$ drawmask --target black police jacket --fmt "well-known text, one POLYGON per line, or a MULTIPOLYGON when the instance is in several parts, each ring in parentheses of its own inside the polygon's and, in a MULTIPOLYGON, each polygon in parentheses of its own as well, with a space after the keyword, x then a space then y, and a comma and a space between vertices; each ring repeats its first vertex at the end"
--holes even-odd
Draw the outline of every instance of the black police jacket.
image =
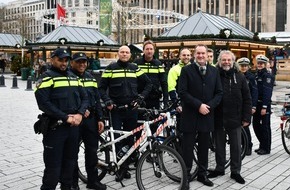
POLYGON ((266 68, 263 69, 259 70, 258 70, 256 74, 256 78, 258 90, 258 104, 262 104, 262 107, 266 109, 271 103, 271 99, 273 90, 274 79, 272 74, 268 73, 266 68))
POLYGON ((96 80, 89 72, 85 71, 82 75, 75 70, 71 69, 70 69, 72 72, 78 76, 80 81, 88 96, 88 100, 89 104, 88 105, 88 110, 92 113, 90 114, 95 114, 95 117, 96 115, 98 121, 101 121, 102 119, 103 114, 102 113, 102 109, 100 101, 100 96, 98 88, 98 85, 96 80))
POLYGON ((61 71, 55 67, 51 67, 51 69, 42 74, 40 78, 37 83, 35 91, 35 95, 39 109, 49 116, 57 120, 61 119, 65 123, 68 118, 68 114, 74 114, 79 113, 83 115, 88 106, 88 97, 79 80, 77 76, 71 72, 66 70, 67 71, 61 71))
POLYGON ((230 70, 226 71, 219 67, 218 68, 220 72, 221 81, 223 88, 223 96, 222 100, 215 110, 215 128, 221 128, 223 127, 228 129, 241 127, 243 121, 251 123, 252 107, 250 91, 245 77, 242 73, 237 71, 235 68, 231 68, 230 70))
MULTIPOLYGON (((159 89, 160 89, 161 86, 163 97, 163 98, 166 102, 168 99, 168 89, 167 80, 166 76, 165 71, 160 61, 154 58, 149 62, 146 61, 143 54, 143 57, 140 58, 135 60, 134 61, 143 72, 148 76, 152 83, 152 89, 148 97, 148 99, 157 99, 159 100, 161 94, 159 89)), ((138 87, 138 91, 140 92, 144 89, 144 85, 139 85, 138 87)))
POLYGON ((142 97, 146 98, 150 91, 151 91, 152 85, 150 80, 142 70, 135 64, 127 62, 123 62, 119 61, 109 64, 102 75, 99 87, 99 92, 100 90, 101 97, 105 103, 112 102, 118 105, 127 105, 137 98, 139 94, 137 89, 139 84, 145 86, 143 91, 139 93, 142 97), (106 93, 108 89, 108 94, 106 93))
POLYGON ((247 70, 244 74, 247 80, 248 85, 250 90, 252 101, 252 108, 255 109, 256 109, 257 104, 258 100, 258 93, 257 82, 255 76, 255 75, 248 71, 247 70))

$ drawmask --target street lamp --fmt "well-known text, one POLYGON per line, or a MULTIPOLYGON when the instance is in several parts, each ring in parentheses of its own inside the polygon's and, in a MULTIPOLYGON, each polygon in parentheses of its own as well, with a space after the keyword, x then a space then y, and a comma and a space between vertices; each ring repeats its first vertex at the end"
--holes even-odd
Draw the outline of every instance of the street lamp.
POLYGON ((67 41, 67 39, 65 38, 60 38, 59 41, 63 46, 67 41))
POLYGON ((99 46, 103 46, 104 44, 104 40, 101 39, 97 41, 97 45, 99 46))
POLYGON ((20 44, 16 44, 15 46, 18 50, 21 46, 20 44))

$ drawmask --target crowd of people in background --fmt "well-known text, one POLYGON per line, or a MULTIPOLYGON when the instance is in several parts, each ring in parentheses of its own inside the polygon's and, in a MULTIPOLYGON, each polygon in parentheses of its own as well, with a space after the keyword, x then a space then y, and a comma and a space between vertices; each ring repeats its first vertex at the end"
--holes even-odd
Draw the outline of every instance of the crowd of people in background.
MULTIPOLYGON (((118 52, 118 60, 108 65, 103 73, 99 84, 86 69, 100 69, 99 59, 89 58, 84 52, 78 52, 71 56, 65 49, 59 48, 54 51, 51 56, 51 66, 47 68, 44 61, 39 61, 34 64, 34 75, 37 80, 35 94, 39 109, 53 121, 61 121, 58 127, 53 130, 48 130, 43 139, 45 167, 41 189, 55 189, 60 181, 62 190, 79 190, 75 169, 77 164, 78 144, 81 138, 84 142, 86 147, 86 168, 88 175, 88 188, 95 189, 106 189, 106 185, 97 180, 97 172, 93 167, 98 159, 95 153, 98 147, 97 140, 104 127, 100 105, 101 100, 107 109, 112 111, 112 120, 114 129, 130 131, 137 125, 138 114, 135 107, 141 106, 144 101, 147 108, 160 108, 161 99, 164 107, 168 106, 170 101, 181 100, 181 105, 176 106, 177 114, 177 127, 181 134, 182 155, 186 165, 188 182, 186 188, 190 189, 190 182, 195 179, 190 173, 192 168, 194 143, 198 142, 198 166, 197 180, 207 186, 211 186, 215 184, 209 179, 225 175, 225 134, 229 135, 231 160, 230 167, 231 173, 230 177, 238 183, 242 184, 247 183, 241 175, 242 168, 241 149, 241 127, 245 129, 248 136, 249 146, 246 155, 251 156, 253 146, 250 127, 252 126, 259 142, 258 149, 254 151, 259 155, 271 154, 271 131, 270 127, 271 99, 274 82, 274 77, 269 65, 271 66, 269 59, 263 55, 256 55, 257 67, 256 75, 250 72, 250 61, 246 56, 237 60, 234 54, 228 50, 221 50, 214 64, 214 51, 201 43, 195 47, 193 56, 188 48, 181 49, 178 63, 170 69, 167 76, 162 63, 154 57, 155 45, 151 40, 144 42, 143 55, 133 62, 129 62, 131 55, 129 47, 121 46, 118 52), (216 144, 216 168, 208 173, 208 152, 210 133, 214 136, 216 144), (123 106, 129 105, 127 110, 115 110, 113 106, 123 106), (74 81, 76 86, 66 86, 74 81), (61 83, 60 80, 69 80, 68 83, 61 83), (64 100, 73 105, 68 107, 64 100), (68 95, 67 90, 75 92, 68 95), (58 147, 53 150, 47 147, 58 147)), ((131 178, 128 168, 129 163, 125 162, 117 173, 116 182, 131 178)), ((125 145, 133 145, 133 137, 117 144, 117 152, 125 145)))

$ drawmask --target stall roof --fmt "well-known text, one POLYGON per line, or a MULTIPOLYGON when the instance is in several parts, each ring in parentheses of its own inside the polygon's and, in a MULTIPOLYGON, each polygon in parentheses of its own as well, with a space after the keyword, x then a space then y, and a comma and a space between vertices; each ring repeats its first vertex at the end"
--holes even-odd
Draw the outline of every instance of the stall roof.
POLYGON ((212 34, 216 35, 219 34, 220 30, 223 29, 227 28, 232 29, 232 34, 237 35, 248 37, 252 38, 254 34, 250 31, 237 23, 226 17, 210 14, 200 11, 198 11, 198 12, 181 22, 172 28, 168 31, 160 35, 163 37, 177 36, 190 35, 212 34))
POLYGON ((15 47, 17 43, 18 44, 21 45, 22 40, 22 36, 17 34, 10 34, 4 33, 0 33, 0 47, 15 47))
POLYGON ((117 43, 101 33, 95 29, 73 26, 72 26, 63 25, 58 27, 53 31, 48 34, 36 42, 37 43, 59 43, 59 39, 64 38, 70 43, 84 43, 91 44, 96 43, 100 40, 103 40, 105 45, 118 45, 117 43))

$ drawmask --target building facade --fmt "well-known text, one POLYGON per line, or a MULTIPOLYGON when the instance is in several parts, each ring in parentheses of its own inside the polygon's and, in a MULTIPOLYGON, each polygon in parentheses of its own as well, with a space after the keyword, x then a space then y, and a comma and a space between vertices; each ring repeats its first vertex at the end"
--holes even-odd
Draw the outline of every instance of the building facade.
MULTIPOLYGON (((252 32, 265 32, 290 31, 290 14, 287 14, 288 6, 290 0, 157 0, 112 0, 113 4, 116 3, 127 9, 112 9, 112 38, 121 43, 135 43, 143 41, 143 35, 154 36, 158 36, 170 28, 165 25, 182 21, 183 18, 174 16, 174 13, 179 13, 183 15, 190 16, 194 14, 199 10, 208 13, 227 17, 238 23, 252 32), (170 11, 173 15, 162 14, 170 11), (139 7, 143 12, 137 11, 139 7), (144 27, 149 24, 151 27, 144 27)), ((84 26, 92 28, 99 29, 100 23, 100 19, 99 7, 100 3, 107 3, 111 0, 16 0, 4 6, 4 12, 2 23, 2 32, 18 34, 22 34, 28 39, 34 41, 55 29, 56 26, 63 24, 74 26, 84 26), (56 22, 55 16, 56 12, 56 2, 66 9, 66 19, 62 23, 56 22)))
MULTIPOLYGON (((289 0, 161 0, 157 1, 149 0, 133 0, 129 1, 125 0, 118 0, 124 6, 134 4, 135 6, 139 6, 143 8, 165 10, 177 12, 189 16, 193 15, 200 9, 204 12, 227 17, 253 32, 265 32, 286 31, 290 31, 290 17, 287 13, 288 5, 290 2, 289 0)), ((150 21, 156 24, 169 22, 175 18, 171 18, 157 17, 153 15, 144 15, 142 18, 145 23, 150 21)), ((166 28, 161 28, 159 29, 149 29, 143 30, 143 34, 146 34, 150 36, 157 36, 163 33, 166 28)), ((130 39, 134 42, 142 40, 140 36, 136 40, 135 38, 142 32, 138 31, 134 31, 132 36, 134 39, 130 39)))

